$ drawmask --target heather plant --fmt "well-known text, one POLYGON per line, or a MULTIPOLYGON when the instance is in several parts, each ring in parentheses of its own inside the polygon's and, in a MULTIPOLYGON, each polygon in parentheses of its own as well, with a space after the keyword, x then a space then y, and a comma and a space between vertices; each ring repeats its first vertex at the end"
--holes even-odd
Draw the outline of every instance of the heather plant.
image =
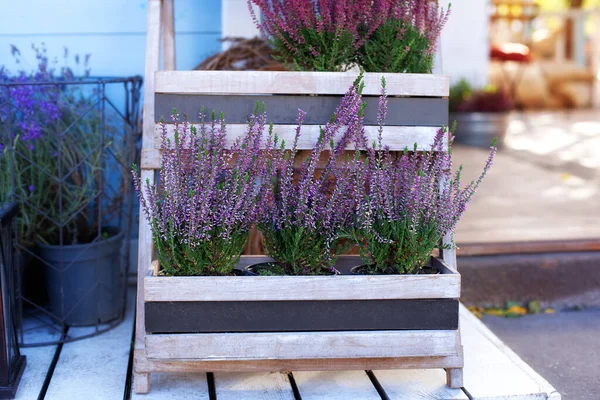
POLYGON ((305 113, 299 110, 298 124, 291 152, 280 152, 274 159, 274 172, 270 189, 271 194, 266 210, 259 222, 259 227, 263 235, 266 252, 278 262, 286 273, 291 275, 328 274, 335 273, 334 264, 339 254, 345 250, 344 241, 339 237, 350 220, 354 207, 352 165, 356 162, 358 151, 353 158, 349 156, 344 157, 345 149, 360 137, 359 133, 363 128, 363 105, 361 101, 362 84, 360 76, 342 99, 331 119, 320 131, 320 135, 308 158, 302 162, 298 172, 294 173, 294 162, 305 113), (325 166, 319 171, 319 160, 325 159, 325 166))
POLYGON ((491 166, 496 150, 493 144, 485 167, 478 179, 461 188, 461 168, 452 175, 451 151, 444 151, 444 144, 452 141, 451 135, 445 127, 437 132, 430 151, 418 153, 417 148, 397 154, 389 150, 382 142, 381 135, 387 107, 384 80, 383 82, 378 115, 380 133, 378 142, 369 147, 365 162, 356 164, 356 193, 357 201, 355 222, 351 228, 349 236, 356 241, 361 256, 366 265, 366 274, 410 274, 419 273, 445 234, 452 231, 464 212, 473 195, 491 166))
MULTIPOLYGON (((0 128, 0 157, 0 201, 10 198, 16 199, 20 207, 20 217, 18 221, 18 243, 29 248, 37 243, 54 244, 68 244, 85 243, 94 239, 97 233, 96 219, 92 218, 100 204, 98 183, 102 181, 103 165, 102 151, 112 142, 109 133, 103 138, 101 134, 102 120, 95 93, 87 92, 77 85, 63 83, 74 82, 85 78, 77 78, 71 68, 58 66, 58 61, 49 61, 45 47, 32 46, 36 56, 37 66, 32 73, 23 68, 13 74, 4 67, 0 68, 0 128)), ((24 64, 19 50, 13 46, 12 53, 18 65, 24 64)), ((79 57, 75 56, 76 64, 85 67, 85 76, 89 75, 87 55, 81 64, 79 57)), ((109 119, 104 122, 104 131, 108 133, 109 119)), ((65 66, 69 54, 65 49, 65 66)))
MULTIPOLYGON (((383 12, 385 16, 384 20, 370 36, 359 49, 358 60, 366 72, 419 73, 432 73, 434 56, 439 36, 448 19, 450 12, 450 5, 447 10, 437 8, 437 4, 432 4, 430 0, 407 0, 403 1, 391 1, 383 12)), ((365 26, 365 30, 370 30, 370 26, 365 26)))
POLYGON ((172 118, 174 125, 174 139, 167 138, 167 125, 162 123, 162 142, 161 149, 163 154, 159 186, 141 182, 134 165, 134 182, 142 209, 152 229, 155 246, 162 271, 167 275, 230 275, 238 262, 252 225, 262 211, 267 185, 263 184, 268 176, 272 164, 269 157, 277 143, 270 127, 266 141, 263 134, 266 127, 266 112, 258 110, 250 117, 246 133, 235 141, 228 150, 226 140, 227 133, 223 115, 217 118, 213 112, 209 122, 205 122, 204 111, 200 113, 201 125, 197 128, 189 124, 187 118, 181 119, 175 110, 172 118))
POLYGON ((258 28, 271 40, 275 50, 276 58, 294 69, 316 71, 343 71, 355 65, 357 51, 375 30, 383 20, 387 0, 248 0, 249 9, 258 28), (258 6, 263 16, 262 22, 259 22, 252 5, 258 6))

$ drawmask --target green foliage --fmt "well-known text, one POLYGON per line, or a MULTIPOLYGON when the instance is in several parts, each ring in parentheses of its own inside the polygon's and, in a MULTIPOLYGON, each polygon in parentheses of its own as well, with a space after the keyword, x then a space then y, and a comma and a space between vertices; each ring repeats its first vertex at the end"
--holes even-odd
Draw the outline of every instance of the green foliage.
POLYGON ((466 79, 462 78, 460 81, 450 87, 449 100, 449 108, 450 112, 456 112, 463 101, 471 96, 473 89, 470 83, 466 79))
MULTIPOLYGON (((273 37, 272 41, 275 51, 273 58, 284 63, 290 68, 302 71, 343 71, 351 67, 356 61, 355 51, 353 46, 355 39, 352 33, 346 29, 339 33, 340 34, 324 31, 319 33, 316 29, 304 28, 300 31, 304 43, 296 43, 296 47, 292 50, 287 47, 284 41, 277 37, 273 37)), ((281 32, 288 44, 294 41, 284 32, 281 32)))
POLYGON ((336 241, 331 252, 327 250, 327 238, 316 231, 296 226, 291 226, 278 230, 268 229, 262 228, 266 253, 276 260, 282 265, 286 275, 330 275, 332 258, 331 253, 335 254, 339 254, 343 253, 343 246, 341 241, 336 241))
POLYGON ((433 68, 433 55, 428 54, 429 40, 415 27, 401 20, 389 19, 380 25, 359 50, 358 58, 361 65, 367 72, 414 73, 431 73, 433 68))
POLYGON ((73 244, 91 242, 97 236, 97 208, 101 206, 98 197, 105 174, 103 152, 113 144, 111 138, 114 127, 106 125, 107 134, 104 139, 101 134, 101 111, 92 106, 94 99, 83 95, 78 88, 70 88, 60 94, 61 117, 52 124, 43 124, 43 137, 33 142, 22 140, 17 127, 14 141, 13 164, 11 169, 11 146, 6 146, 0 156, 0 171, 14 171, 14 187, 10 172, 0 174, 0 197, 8 197, 11 193, 15 195, 20 207, 18 223, 18 240, 20 244, 31 248, 35 243, 56 244, 73 244))
POLYGON ((413 221, 406 218, 401 221, 389 221, 382 219, 377 220, 372 229, 363 229, 359 227, 353 227, 349 236, 358 244, 359 254, 366 264, 368 274, 415 274, 426 265, 432 252, 439 244, 439 238, 437 226, 420 224, 418 229, 414 229, 413 221))
MULTIPOLYGON (((196 246, 191 247, 182 242, 179 232, 171 231, 167 233, 168 240, 164 240, 153 234, 156 251, 161 267, 161 271, 168 276, 196 276, 219 275, 230 275, 239 261, 248 237, 248 231, 237 231, 227 240, 218 238, 218 232, 213 232, 213 240, 200 242, 196 246)), ((219 227, 214 229, 217 231, 219 227)))

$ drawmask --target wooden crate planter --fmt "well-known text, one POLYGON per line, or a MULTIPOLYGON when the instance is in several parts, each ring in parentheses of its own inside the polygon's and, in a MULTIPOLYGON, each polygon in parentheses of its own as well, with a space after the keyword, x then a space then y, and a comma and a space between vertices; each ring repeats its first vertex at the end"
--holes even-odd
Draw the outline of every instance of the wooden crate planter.
MULTIPOLYGON (((460 295, 460 276, 441 260, 433 258, 432 262, 441 272, 437 275, 399 275, 365 276, 361 275, 315 276, 157 277, 154 268, 144 280, 144 293, 146 324, 146 341, 149 354, 166 351, 162 344, 171 340, 172 334, 199 334, 189 338, 210 338, 215 341, 226 340, 232 335, 205 335, 224 333, 251 333, 304 332, 299 337, 309 339, 318 337, 310 332, 369 331, 373 334, 364 336, 368 342, 361 346, 363 351, 387 352, 375 338, 381 332, 387 341, 398 334, 412 337, 416 333, 407 331, 426 331, 431 335, 438 334, 445 338, 452 337, 451 346, 441 351, 440 355, 455 351, 455 332, 458 328, 458 299, 460 295)), ((281 343, 271 335, 246 335, 244 342, 249 344, 247 351, 270 353, 266 349, 252 344, 264 341, 258 337, 270 338, 266 344, 276 358, 316 358, 319 353, 324 358, 341 357, 335 348, 326 349, 308 348, 301 354, 292 353, 287 346, 295 347, 305 339, 293 344, 286 338, 281 343), (311 351, 313 356, 307 357, 306 351, 311 351)), ((232 354, 229 346, 209 346, 206 340, 205 353, 186 353, 193 358, 209 359, 216 358, 250 358, 246 356, 232 354)), ((361 264, 360 257, 346 256, 340 262, 351 266, 361 264)), ((267 258, 250 256, 244 258, 244 263, 267 258)), ((357 339, 366 332, 358 332, 357 339)), ((410 350, 418 352, 424 350, 417 348, 410 350)))
MULTIPOLYGON (((460 294, 460 276, 456 269, 455 250, 440 250, 440 259, 433 260, 443 272, 438 275, 401 276, 208 277, 156 277, 156 264, 150 269, 153 253, 151 230, 141 214, 138 261, 138 292, 134 362, 134 390, 138 393, 148 392, 151 372, 210 371, 270 371, 423 368, 446 368, 449 386, 462 387, 463 354, 458 323, 458 301, 460 294)), ((326 123, 342 97, 357 76, 351 73, 281 72, 175 71, 172 8, 172 0, 149 0, 149 9, 141 179, 153 183, 161 162, 159 130, 161 117, 168 117, 173 107, 188 115, 193 124, 202 105, 208 110, 224 111, 228 127, 228 140, 232 141, 246 129, 246 114, 251 112, 257 100, 265 102, 268 116, 280 138, 292 145, 298 107, 307 112, 298 150, 310 150, 318 137, 320 125, 326 123), (162 25, 166 71, 159 71, 160 21, 162 25)), ((389 107, 383 137, 390 149, 400 151, 417 143, 417 151, 429 150, 436 132, 448 119, 449 78, 441 75, 386 74, 389 107)), ((366 132, 373 140, 377 137, 376 108, 382 73, 366 73, 363 97, 367 101, 366 132)), ((242 266, 259 261, 257 257, 242 257, 242 266)), ((357 257, 343 257, 342 263, 361 264, 357 257)), ((443 243, 451 243, 450 236, 443 243)))

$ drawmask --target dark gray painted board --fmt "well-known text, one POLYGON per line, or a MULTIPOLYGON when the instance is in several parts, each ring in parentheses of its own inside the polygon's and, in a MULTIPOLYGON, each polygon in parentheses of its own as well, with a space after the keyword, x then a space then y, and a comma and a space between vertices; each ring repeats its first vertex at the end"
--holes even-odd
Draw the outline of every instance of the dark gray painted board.
POLYGON ((458 299, 428 299, 426 300, 367 300, 323 301, 263 301, 247 302, 241 301, 219 302, 149 302, 145 304, 146 331, 154 333, 206 333, 229 332, 278 332, 380 330, 455 330, 458 326, 458 299))
MULTIPOLYGON (((247 117, 253 113, 257 101, 265 103, 268 122, 276 124, 296 124, 299 108, 307 113, 304 120, 304 124, 311 125, 324 124, 330 120, 331 116, 338 106, 341 100, 341 96, 264 95, 196 95, 174 94, 155 94, 155 117, 158 123, 162 117, 168 122, 175 107, 180 115, 187 115, 191 122, 199 122, 198 115, 203 105, 207 114, 214 110, 218 113, 223 111, 226 122, 231 124, 247 122, 247 117)), ((448 124, 448 100, 443 98, 431 98, 389 97, 388 103, 387 117, 384 124, 391 126, 439 126, 448 124)), ((378 97, 362 97, 367 104, 365 112, 365 125, 377 125, 378 97)))

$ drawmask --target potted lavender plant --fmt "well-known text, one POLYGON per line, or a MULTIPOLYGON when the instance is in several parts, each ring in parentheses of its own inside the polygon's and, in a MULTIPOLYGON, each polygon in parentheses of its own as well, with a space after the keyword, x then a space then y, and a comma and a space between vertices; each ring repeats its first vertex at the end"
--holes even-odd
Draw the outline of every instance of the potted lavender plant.
POLYGON ((226 142, 227 132, 223 115, 217 120, 213 111, 209 124, 205 122, 204 111, 200 116, 201 124, 199 128, 190 124, 185 116, 182 121, 174 109, 172 118, 174 125, 174 136, 172 141, 167 135, 167 125, 162 123, 162 149, 161 188, 140 181, 139 175, 134 165, 134 182, 142 208, 151 227, 162 276, 200 276, 242 274, 240 270, 235 269, 239 261, 251 227, 261 211, 266 186, 261 183, 267 179, 271 164, 267 156, 261 156, 261 147, 266 149, 266 155, 277 143, 270 130, 267 140, 262 136, 266 126, 266 113, 255 112, 250 119, 246 134, 238 138, 228 150, 226 142))
POLYGON ((370 72, 417 73, 431 73, 437 40, 449 16, 449 7, 446 12, 428 0, 413 0, 398 2, 380 0, 359 2, 344 0, 316 0, 248 0, 249 9, 258 28, 272 43, 275 58, 283 63, 291 70, 316 71, 345 71, 357 65, 370 72), (258 6, 262 14, 261 23, 255 13, 252 5, 258 6))
MULTIPOLYGON (((432 251, 440 244, 444 235, 453 231, 472 197, 491 166, 496 150, 494 141, 485 168, 477 180, 461 189, 461 168, 452 176, 451 151, 444 152, 445 143, 451 144, 453 138, 446 128, 440 128, 434 139, 430 151, 423 153, 417 152, 416 143, 413 151, 406 150, 399 154, 393 154, 380 139, 370 147, 364 164, 356 164, 358 196, 355 221, 350 230, 350 235, 356 242, 364 265, 353 268, 354 274, 419 274, 440 272, 429 266, 432 251)), ((384 79, 382 79, 382 89, 379 106, 379 124, 381 133, 387 112, 387 99, 384 79)))
POLYGON ((358 137, 359 131, 363 128, 362 77, 360 76, 341 100, 340 104, 328 123, 321 130, 317 141, 308 158, 303 160, 299 171, 294 172, 294 163, 297 158, 297 149, 305 113, 300 111, 294 142, 289 153, 281 153, 275 160, 275 173, 269 185, 270 199, 259 223, 259 228, 263 236, 266 253, 274 259, 276 264, 258 265, 247 267, 255 272, 267 268, 266 273, 274 273, 294 275, 329 274, 338 273, 334 267, 337 257, 347 249, 340 235, 350 218, 353 202, 351 182, 348 175, 351 165, 348 161, 339 163, 341 157, 345 152, 347 146, 358 137), (325 165, 320 169, 318 164, 324 160, 325 165))
MULTIPOLYGON (((118 162, 118 157, 129 154, 132 139, 122 138, 120 129, 112 125, 114 121, 97 105, 99 93, 77 83, 86 81, 88 55, 82 67, 86 68, 85 77, 77 77, 69 67, 59 67, 48 61, 45 48, 34 48, 39 68, 31 73, 24 71, 13 74, 0 68, 0 99, 5 101, 0 109, 0 121, 6 129, 0 132, 0 167, 9 173, 0 175, 0 197, 14 197, 21 209, 17 232, 17 243, 24 261, 24 303, 47 307, 56 322, 69 325, 89 325, 111 321, 118 317, 123 309, 121 255, 124 235, 119 228, 115 227, 126 190, 112 194, 106 194, 109 178, 106 153, 113 152, 113 161, 118 162), (41 294, 47 293, 47 301, 41 294)), ((17 57, 21 54, 13 46, 13 54, 17 57)))

